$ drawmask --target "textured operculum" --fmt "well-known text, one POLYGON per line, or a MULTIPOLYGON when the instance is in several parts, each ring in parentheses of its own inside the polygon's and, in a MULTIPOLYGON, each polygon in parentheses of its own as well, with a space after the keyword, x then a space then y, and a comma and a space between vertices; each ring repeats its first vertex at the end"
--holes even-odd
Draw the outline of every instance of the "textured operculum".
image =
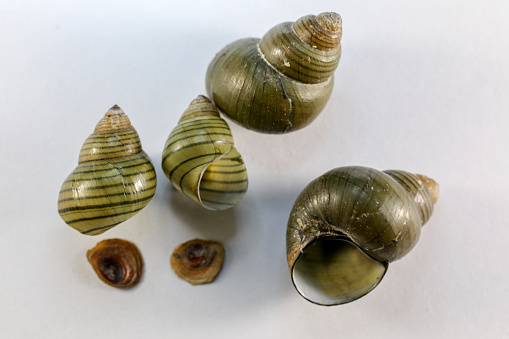
POLYGON ((410 194, 417 205, 421 216, 422 226, 429 220, 433 212, 434 204, 435 199, 423 180, 418 176, 405 171, 395 170, 388 170, 383 172, 390 176, 404 188, 410 194))
POLYGON ((84 143, 81 149, 78 162, 83 163, 89 161, 111 159, 124 157, 138 153, 142 151, 141 141, 137 132, 131 124, 127 115, 116 105, 109 110, 96 126, 94 133, 91 134, 84 143))
POLYGON ((341 37, 341 21, 339 15, 332 13, 325 13, 318 16, 306 16, 293 23, 288 22, 275 26, 264 35, 260 41, 259 46, 260 52, 268 63, 279 72, 291 79, 308 84, 320 83, 328 80, 333 74, 338 65, 341 53, 340 41, 341 37))
POLYGON ((198 117, 202 117, 209 116, 220 117, 219 112, 217 108, 207 97, 200 95, 190 103, 189 107, 184 112, 178 122, 179 123, 198 117))
POLYGON ((171 266, 175 273, 182 279, 193 285, 208 283, 212 282, 219 273, 223 264, 225 253, 224 247, 220 242, 198 239, 194 239, 179 245, 174 251, 170 259, 171 266))
POLYGON ((140 280, 143 270, 143 260, 141 254, 136 246, 132 243, 126 240, 120 239, 108 239, 100 242, 93 248, 87 252, 87 258, 101 280, 112 286, 120 288, 127 288, 134 287, 140 280))

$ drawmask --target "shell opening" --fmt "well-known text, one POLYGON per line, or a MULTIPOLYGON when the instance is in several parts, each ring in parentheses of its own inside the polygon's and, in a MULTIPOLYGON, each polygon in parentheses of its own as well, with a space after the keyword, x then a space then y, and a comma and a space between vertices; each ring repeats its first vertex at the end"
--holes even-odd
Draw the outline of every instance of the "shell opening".
POLYGON ((347 303, 362 297, 376 287, 383 277, 388 267, 388 263, 381 263, 372 259, 365 254, 355 245, 348 240, 327 238, 320 240, 306 247, 294 264, 292 271, 292 279, 296 288, 302 296, 313 303, 329 306, 347 303))
POLYGON ((228 149, 216 158, 202 170, 198 183, 198 200, 205 208, 213 210, 224 210, 234 206, 243 198, 247 190, 247 179, 245 176, 245 167, 242 158, 234 146, 230 145, 228 149), (244 170, 239 170, 240 167, 244 170))

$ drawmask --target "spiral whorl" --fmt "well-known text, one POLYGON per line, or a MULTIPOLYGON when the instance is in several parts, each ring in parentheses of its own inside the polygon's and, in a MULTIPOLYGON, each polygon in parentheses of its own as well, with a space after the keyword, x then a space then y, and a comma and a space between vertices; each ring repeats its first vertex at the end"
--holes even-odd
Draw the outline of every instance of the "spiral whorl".
POLYGON ((305 83, 312 84, 327 81, 333 74, 339 62, 341 51, 340 41, 342 29, 340 16, 335 13, 323 13, 317 16, 309 15, 301 18, 294 23, 284 23, 276 26, 267 32, 260 41, 259 46, 260 51, 270 65, 286 77, 305 83))
POLYGON ((417 175, 407 172, 399 170, 387 170, 383 172, 388 174, 402 186, 411 196, 417 205, 418 205, 421 216, 422 224, 423 225, 428 221, 433 212, 434 204, 438 196, 438 184, 433 180, 421 175, 417 175), (432 195, 432 191, 435 197, 432 195))
POLYGON ((137 132, 131 124, 129 118, 121 108, 116 105, 114 105, 97 124, 95 128, 94 133, 89 136, 84 143, 81 149, 78 162, 82 163, 95 160, 99 160, 119 158, 135 154, 141 152, 142 148, 140 139, 137 132))

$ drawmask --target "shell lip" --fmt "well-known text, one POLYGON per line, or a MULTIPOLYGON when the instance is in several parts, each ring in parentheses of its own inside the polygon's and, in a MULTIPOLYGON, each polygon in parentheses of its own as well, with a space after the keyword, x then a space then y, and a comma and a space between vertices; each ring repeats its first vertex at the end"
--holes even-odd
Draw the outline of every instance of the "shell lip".
POLYGON ((321 306, 334 306, 346 304, 350 303, 359 299, 371 292, 375 288, 376 288, 383 279, 387 271, 389 266, 389 262, 385 261, 383 262, 379 262, 369 256, 356 244, 349 238, 345 235, 323 235, 317 237, 310 241, 303 247, 294 260, 290 269, 290 273, 292 283, 294 287, 301 296, 308 301, 314 304, 321 306), (363 293, 362 293, 355 297, 346 301, 340 301, 328 303, 321 302, 313 299, 309 297, 301 291, 297 285, 294 278, 294 273, 296 264, 299 259, 306 249, 315 244, 325 240, 330 240, 341 241, 346 242, 354 246, 368 258, 375 262, 381 263, 384 267, 382 274, 376 283, 363 293))
POLYGON ((229 147, 227 151, 221 154, 217 157, 211 162, 201 171, 198 182, 197 191, 197 195, 199 203, 204 207, 209 210, 219 210, 210 206, 202 200, 200 189, 201 183, 204 175, 208 168, 214 163, 225 157, 229 154, 233 147, 233 144, 229 143, 229 147))

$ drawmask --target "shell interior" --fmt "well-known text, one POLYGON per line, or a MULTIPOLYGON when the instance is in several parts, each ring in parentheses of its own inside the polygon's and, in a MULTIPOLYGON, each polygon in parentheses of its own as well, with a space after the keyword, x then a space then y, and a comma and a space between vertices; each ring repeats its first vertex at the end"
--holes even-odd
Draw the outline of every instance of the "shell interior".
POLYGON ((355 300, 365 295, 378 285, 387 270, 388 264, 376 261, 367 256, 355 245, 348 240, 332 239, 322 239, 308 246, 296 261, 292 271, 292 277, 295 287, 303 297, 314 303, 327 306, 347 303, 355 300))
POLYGON ((245 165, 238 151, 232 145, 229 150, 217 158, 202 171, 199 181, 198 190, 199 200, 204 207, 213 210, 223 210, 237 204, 243 197, 247 190, 247 180, 245 172, 245 165))

